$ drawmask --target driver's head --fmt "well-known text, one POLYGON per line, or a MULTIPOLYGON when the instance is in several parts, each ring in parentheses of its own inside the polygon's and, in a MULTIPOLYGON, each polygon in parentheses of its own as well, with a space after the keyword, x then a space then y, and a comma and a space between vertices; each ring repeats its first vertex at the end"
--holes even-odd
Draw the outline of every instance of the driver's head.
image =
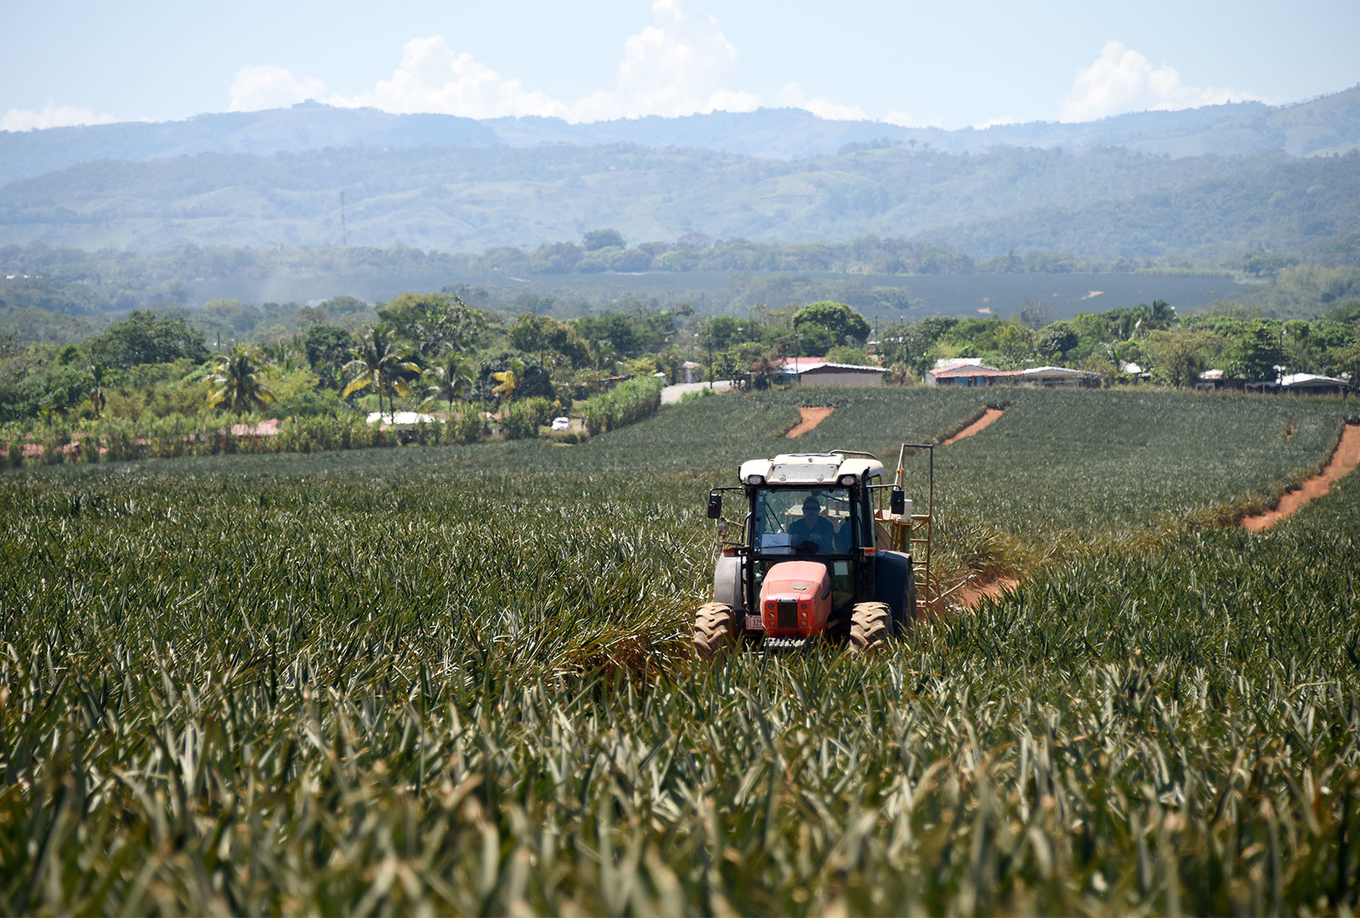
POLYGON ((812 519, 819 515, 821 508, 819 501, 814 497, 810 496, 802 503, 802 510, 803 514, 806 519, 812 519))

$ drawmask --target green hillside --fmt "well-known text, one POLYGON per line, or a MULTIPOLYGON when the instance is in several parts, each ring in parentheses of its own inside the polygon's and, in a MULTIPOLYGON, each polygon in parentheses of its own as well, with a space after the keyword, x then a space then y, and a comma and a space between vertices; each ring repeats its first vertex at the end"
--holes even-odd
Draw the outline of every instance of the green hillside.
POLYGON ((631 241, 672 241, 687 234, 786 242, 838 242, 866 235, 960 239, 969 255, 991 257, 1017 246, 1052 249, 1061 241, 1079 256, 1160 255, 1170 251, 1233 251, 1267 244, 1311 253, 1331 246, 1333 235, 1348 239, 1360 198, 1352 193, 1360 154, 1296 162, 1277 154, 1173 159, 1109 149, 1078 153, 1010 148, 973 156, 873 145, 823 157, 779 162, 697 150, 559 146, 520 150, 432 147, 409 150, 340 149, 269 156, 203 154, 147 163, 92 162, 0 188, 0 243, 149 250, 192 244, 262 247, 305 245, 409 246, 453 252, 557 242, 607 225, 631 241))
POLYGON ((1002 218, 930 230, 926 235, 933 241, 944 242, 972 255, 1043 247, 1111 259, 1177 252, 1193 258, 1217 259, 1246 248, 1291 250, 1353 261, 1360 257, 1360 232, 1355 203, 1360 200, 1360 152, 1343 156, 1273 163, 1181 187, 1150 190, 1121 200, 1109 199, 1076 206, 1051 204, 1026 212, 1013 212, 1002 218))

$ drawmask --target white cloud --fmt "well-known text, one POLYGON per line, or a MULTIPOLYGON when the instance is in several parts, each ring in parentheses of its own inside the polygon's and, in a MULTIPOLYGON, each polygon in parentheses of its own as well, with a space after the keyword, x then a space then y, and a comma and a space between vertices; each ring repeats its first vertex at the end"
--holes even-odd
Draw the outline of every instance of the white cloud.
POLYGON ((735 70, 739 57, 737 49, 725 36, 715 16, 689 10, 685 0, 654 0, 651 9, 654 24, 626 38, 614 90, 594 93, 572 105, 574 121, 653 115, 672 117, 719 110, 749 111, 759 107, 760 98, 750 93, 725 89, 722 82, 735 70))
POLYGON ((1099 58, 1089 66, 1079 71, 1072 88, 1063 103, 1060 116, 1061 121, 1086 121, 1126 112, 1148 110, 1176 110, 1234 101, 1261 100, 1251 94, 1220 87, 1194 87, 1182 85, 1178 71, 1167 63, 1155 69, 1144 55, 1115 40, 1105 45, 1099 58))
POLYGON ((653 23, 625 40, 614 86, 570 102, 527 87, 518 79, 505 77, 464 51, 456 51, 439 34, 413 39, 404 46, 402 57, 391 76, 358 95, 324 97, 321 81, 310 78, 300 80, 280 67, 252 67, 240 71, 232 88, 232 110, 289 105, 310 97, 343 107, 368 106, 395 113, 441 113, 481 119, 511 116, 547 116, 580 122, 652 115, 678 116, 722 110, 750 112, 761 105, 755 94, 724 88, 724 82, 734 71, 739 55, 713 16, 690 11, 685 0, 655 0, 651 8, 653 23))
POLYGON ((938 121, 922 121, 903 111, 894 110, 881 117, 880 121, 902 127, 913 128, 940 127, 942 122, 938 121))
POLYGON ((96 114, 92 110, 57 104, 50 99, 41 111, 18 109, 10 109, 0 119, 0 131, 8 131, 17 132, 57 127, 113 123, 117 120, 112 115, 96 114))
POLYGON ((229 111, 250 111, 286 107, 311 98, 319 98, 325 91, 325 84, 315 77, 296 78, 290 71, 276 66, 264 65, 243 68, 237 72, 230 90, 229 111))
POLYGON ((441 113, 480 119, 527 115, 566 116, 567 107, 545 93, 526 90, 519 80, 505 78, 467 54, 451 50, 441 35, 410 40, 405 46, 401 61, 389 79, 378 82, 372 90, 350 98, 337 97, 327 101, 348 107, 369 106, 395 113, 441 113))
POLYGON ((790 81, 781 88, 778 100, 782 106, 803 109, 821 118, 829 120, 853 121, 872 120, 868 114, 858 106, 835 103, 823 97, 806 98, 796 82, 790 81))

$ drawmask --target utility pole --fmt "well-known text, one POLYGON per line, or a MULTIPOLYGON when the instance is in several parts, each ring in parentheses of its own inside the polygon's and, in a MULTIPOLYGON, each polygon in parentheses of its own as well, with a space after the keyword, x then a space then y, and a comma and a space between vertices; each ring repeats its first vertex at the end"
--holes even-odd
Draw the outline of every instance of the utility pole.
POLYGON ((343 190, 340 193, 340 214, 342 230, 342 246, 347 247, 347 232, 345 214, 345 194, 343 190))
POLYGON ((713 366, 712 341, 711 328, 707 335, 707 344, 709 371, 709 379, 710 389, 713 389, 713 366))

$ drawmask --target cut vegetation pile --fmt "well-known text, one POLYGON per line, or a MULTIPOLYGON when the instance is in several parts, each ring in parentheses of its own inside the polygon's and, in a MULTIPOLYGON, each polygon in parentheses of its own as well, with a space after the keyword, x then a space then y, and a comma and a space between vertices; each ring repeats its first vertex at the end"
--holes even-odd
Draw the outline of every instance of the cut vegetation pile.
POLYGON ((928 623, 872 661, 824 648, 773 662, 742 656, 719 668, 694 666, 680 650, 711 573, 712 531, 702 512, 708 486, 730 483, 739 459, 778 452, 805 399, 837 410, 799 442, 800 450, 850 446, 879 450, 952 432, 984 406, 981 394, 913 390, 708 398, 566 449, 535 441, 293 456, 242 456, 12 471, 0 476, 0 610, 0 864, 0 912, 629 912, 785 914, 942 912, 1346 912, 1360 904, 1360 765, 1359 476, 1262 537, 1226 525, 1322 465, 1345 417, 1338 404, 1094 392, 1015 392, 1002 425, 937 455, 940 554, 950 575, 1027 572, 1013 597, 928 623))

